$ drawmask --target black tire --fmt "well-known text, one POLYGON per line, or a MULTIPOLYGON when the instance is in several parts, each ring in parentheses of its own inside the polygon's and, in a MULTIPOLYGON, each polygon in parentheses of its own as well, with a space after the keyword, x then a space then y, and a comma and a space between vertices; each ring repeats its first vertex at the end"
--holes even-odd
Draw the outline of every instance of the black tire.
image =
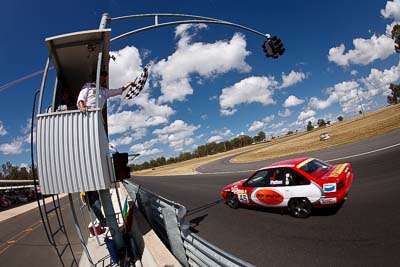
POLYGON ((227 202, 228 206, 234 209, 237 209, 239 207, 240 203, 235 195, 231 191, 229 194, 228 192, 227 198, 227 202))
POLYGON ((305 218, 309 217, 312 211, 313 207, 310 201, 306 198, 294 198, 289 201, 288 205, 290 213, 293 217, 300 218, 305 218))

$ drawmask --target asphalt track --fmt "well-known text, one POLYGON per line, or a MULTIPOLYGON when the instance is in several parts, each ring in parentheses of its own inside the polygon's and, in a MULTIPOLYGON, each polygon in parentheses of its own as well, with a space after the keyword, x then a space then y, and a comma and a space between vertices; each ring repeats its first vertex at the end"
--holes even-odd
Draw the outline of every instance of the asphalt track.
POLYGON ((384 135, 330 149, 301 154, 331 161, 331 163, 350 162, 353 167, 355 178, 348 199, 341 208, 335 211, 317 210, 308 219, 297 219, 286 214, 270 210, 249 208, 231 209, 221 202, 220 191, 223 186, 248 176, 255 169, 277 160, 239 164, 231 164, 227 158, 203 166, 197 170, 206 174, 159 177, 135 177, 131 180, 153 192, 183 205, 188 209, 188 216, 193 231, 211 243, 232 254, 257 266, 399 266, 400 258, 400 209, 398 205, 400 190, 400 129, 384 135), (344 157, 348 158, 336 160, 344 157))
MULTIPOLYGON (((9 219, 0 223, 0 266, 34 266, 47 267, 62 266, 59 260, 55 250, 48 242, 41 220, 40 214, 37 207, 36 208, 9 219)), ((60 199, 66 229, 76 258, 78 262, 82 253, 82 248, 75 230, 67 197, 60 199)), ((87 229, 83 229, 88 221, 86 209, 84 218, 79 211, 79 195, 75 194, 73 199, 77 210, 77 214, 82 231, 86 240, 88 236, 87 229)), ((72 256, 68 249, 63 257, 65 266, 70 266, 72 262, 72 256)), ((64 244, 65 240, 61 234, 56 235, 57 244, 64 244)), ((56 218, 53 213, 49 219, 55 230, 56 228, 56 218)))

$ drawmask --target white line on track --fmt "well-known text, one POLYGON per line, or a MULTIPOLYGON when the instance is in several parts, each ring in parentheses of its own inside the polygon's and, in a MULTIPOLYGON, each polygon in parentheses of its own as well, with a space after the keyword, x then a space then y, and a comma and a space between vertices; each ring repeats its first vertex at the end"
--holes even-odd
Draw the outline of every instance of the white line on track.
POLYGON ((396 144, 382 148, 366 152, 357 154, 344 157, 334 159, 326 160, 327 162, 339 160, 351 158, 360 156, 377 152, 388 149, 395 147, 400 145, 400 143, 398 143, 396 144))
POLYGON ((202 175, 217 174, 221 174, 236 173, 240 173, 245 172, 256 171, 256 169, 252 170, 247 170, 228 172, 222 172, 206 173, 201 173, 197 171, 197 174, 202 175))
MULTIPOLYGON (((388 149, 395 147, 400 145, 400 143, 398 143, 396 144, 382 148, 370 151, 357 154, 339 158, 333 159, 325 160, 323 160, 327 162, 334 161, 351 158, 374 153, 388 149)), ((207 173, 203 173, 197 172, 197 174, 220 174, 235 173, 248 172, 253 171, 257 171, 255 170, 242 170, 244 171, 228 172, 221 172, 207 173)))

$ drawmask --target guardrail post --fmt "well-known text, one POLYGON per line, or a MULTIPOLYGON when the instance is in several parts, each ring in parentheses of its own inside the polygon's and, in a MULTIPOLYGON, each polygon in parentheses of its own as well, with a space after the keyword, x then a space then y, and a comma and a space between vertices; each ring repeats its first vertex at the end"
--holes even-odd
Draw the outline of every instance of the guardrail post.
POLYGON ((164 208, 163 207, 162 213, 164 218, 165 226, 168 237, 169 242, 172 252, 182 265, 188 267, 189 265, 181 236, 180 230, 178 226, 178 221, 175 213, 175 209, 172 207, 168 207, 168 206, 164 208))

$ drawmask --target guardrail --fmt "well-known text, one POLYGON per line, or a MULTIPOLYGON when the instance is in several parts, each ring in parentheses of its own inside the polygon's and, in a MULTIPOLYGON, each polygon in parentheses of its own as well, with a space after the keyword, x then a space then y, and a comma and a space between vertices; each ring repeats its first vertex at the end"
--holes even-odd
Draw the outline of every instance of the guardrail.
POLYGON ((193 233, 189 229, 189 224, 186 219, 186 208, 179 204, 152 193, 146 190, 140 186, 130 181, 123 182, 126 189, 133 200, 152 228, 162 240, 182 265, 187 267, 192 266, 219 266, 242 267, 250 267, 254 266, 220 249, 193 233))

